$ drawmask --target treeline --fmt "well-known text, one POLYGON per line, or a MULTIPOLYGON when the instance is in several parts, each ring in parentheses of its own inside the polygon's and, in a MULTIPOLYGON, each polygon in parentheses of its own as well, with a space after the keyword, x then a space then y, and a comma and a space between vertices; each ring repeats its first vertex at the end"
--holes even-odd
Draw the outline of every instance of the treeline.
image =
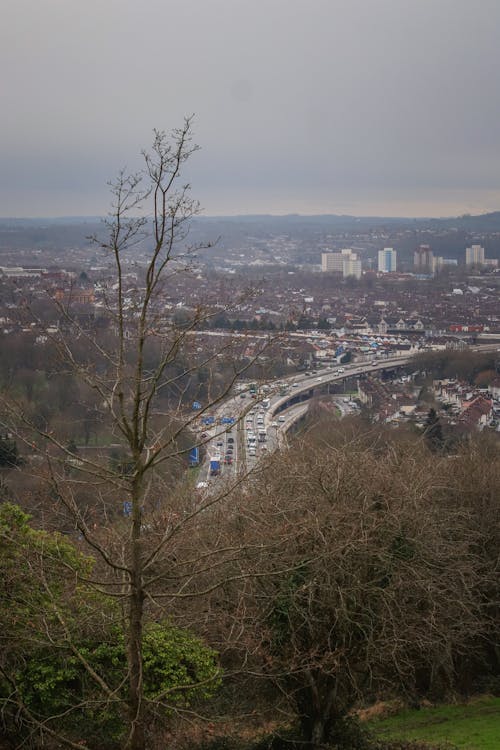
POLYGON ((494 352, 476 352, 469 350, 447 350, 422 352, 416 355, 412 361, 421 371, 426 372, 437 379, 459 379, 473 384, 488 385, 491 380, 497 376, 496 368, 498 361, 498 354, 494 352))
POLYGON ((321 330, 330 330, 331 326, 325 317, 313 318, 304 315, 300 315, 296 322, 289 320, 276 323, 271 319, 265 316, 248 320, 243 320, 239 318, 233 319, 222 313, 211 319, 209 328, 236 331, 291 331, 316 329, 321 330))
MULTIPOLYGON (((35 333, 13 333, 0 336, 2 355, 0 362, 0 389, 4 398, 15 400, 27 418, 41 431, 55 433, 62 442, 86 446, 117 442, 119 435, 113 437, 114 425, 102 394, 88 385, 81 376, 82 370, 94 371, 103 377, 113 378, 114 357, 119 349, 118 337, 112 329, 104 328, 84 334, 80 331, 40 339, 35 333), (65 359, 66 341, 71 341, 73 363, 65 359)), ((234 358, 240 355, 239 343, 226 346, 224 356, 207 344, 200 351, 193 340, 186 343, 181 354, 175 342, 175 332, 170 343, 176 354, 164 369, 158 383, 154 400, 154 411, 169 412, 175 420, 178 412, 196 400, 204 402, 215 399, 223 392, 234 376, 234 358)), ((146 372, 153 372, 169 344, 168 340, 151 337, 143 349, 143 364, 146 372)), ((19 450, 26 453, 28 447, 19 445, 19 450)), ((131 373, 133 364, 131 358, 129 367, 131 373)))

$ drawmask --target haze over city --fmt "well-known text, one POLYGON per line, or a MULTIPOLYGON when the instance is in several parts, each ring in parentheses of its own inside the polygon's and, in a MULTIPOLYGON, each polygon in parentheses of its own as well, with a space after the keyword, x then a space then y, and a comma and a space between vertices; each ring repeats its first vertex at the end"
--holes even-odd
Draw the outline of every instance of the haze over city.
POLYGON ((166 0, 112 0, 78 3, 72 0, 4 0, 0 50, 3 71, 0 194, 1 217, 101 215, 109 209, 108 182, 122 166, 137 168, 141 149, 149 147, 153 128, 169 130, 181 124, 184 116, 195 112, 194 131, 201 150, 188 164, 194 194, 208 215, 264 213, 324 213, 397 216, 438 216, 491 211, 500 207, 500 106, 495 75, 500 63, 498 36, 500 4, 494 0, 472 4, 464 0, 361 0, 186 0, 182 4, 166 0))

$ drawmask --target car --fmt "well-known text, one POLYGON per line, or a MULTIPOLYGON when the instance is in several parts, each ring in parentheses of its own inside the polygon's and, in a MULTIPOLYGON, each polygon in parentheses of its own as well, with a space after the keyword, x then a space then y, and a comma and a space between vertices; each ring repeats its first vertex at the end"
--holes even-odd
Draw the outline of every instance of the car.
POLYGON ((322 377, 318 377, 317 380, 319 382, 321 382, 322 381, 322 377))
POLYGON ((278 422, 282 423, 286 421, 286 417, 282 415, 278 417, 278 422))
POLYGON ((204 439, 208 437, 208 433, 206 432, 202 432, 201 434, 201 438, 204 439))
POLYGON ((252 456, 256 456, 256 449, 254 448, 250 448, 249 451, 249 455, 252 456))
POLYGON ((234 443, 234 438, 232 437, 228 437, 227 441, 229 444, 234 443))
POLYGON ((224 441, 220 440, 216 442, 216 446, 218 447, 222 447, 224 443, 222 442, 224 441))
POLYGON ((271 422, 271 426, 276 428, 280 425, 278 425, 278 421, 275 420, 271 422))
POLYGON ((299 384, 296 382, 292 384, 292 387, 295 388, 299 387, 299 384))
POLYGON ((228 455, 225 456, 224 461, 225 464, 230 465, 232 464, 233 460, 232 456, 228 454, 228 455))

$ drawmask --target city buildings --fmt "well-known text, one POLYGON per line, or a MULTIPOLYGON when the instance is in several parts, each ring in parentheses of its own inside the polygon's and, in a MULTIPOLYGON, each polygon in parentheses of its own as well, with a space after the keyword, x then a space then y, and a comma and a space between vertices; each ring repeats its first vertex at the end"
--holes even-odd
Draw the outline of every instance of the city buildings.
POLYGON ((397 267, 397 252, 392 248, 385 248, 378 251, 378 271, 382 273, 386 273, 395 272, 397 267))
POLYGON ((414 252, 414 266, 416 274, 432 275, 434 272, 434 255, 430 246, 426 244, 421 244, 414 252))
POLYGON ((477 244, 474 244, 470 247, 466 247, 466 259, 465 261, 467 266, 476 265, 484 265, 485 259, 485 252, 483 247, 477 244))
POLYGON ((323 272, 333 272, 342 273, 343 267, 343 253, 346 251, 342 251, 342 253, 336 252, 330 252, 322 253, 321 259, 322 263, 321 262, 323 272))
POLYGON ((349 255, 345 255, 343 259, 343 278, 353 277, 360 280, 362 273, 362 267, 361 260, 357 258, 356 253, 350 253, 349 255))
POLYGON ((321 266, 323 272, 334 272, 342 274, 343 278, 352 277, 361 278, 362 270, 362 266, 361 261, 356 254, 350 248, 346 248, 338 252, 332 252, 322 253, 321 259, 322 261, 321 266))

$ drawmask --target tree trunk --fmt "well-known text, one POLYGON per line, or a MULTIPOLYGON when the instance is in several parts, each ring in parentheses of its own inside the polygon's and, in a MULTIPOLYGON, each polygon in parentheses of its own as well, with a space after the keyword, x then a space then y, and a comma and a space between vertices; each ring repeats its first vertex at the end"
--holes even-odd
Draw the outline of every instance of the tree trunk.
POLYGON ((141 532, 142 516, 140 502, 136 496, 133 500, 132 558, 131 563, 131 576, 130 587, 128 659, 129 675, 129 689, 128 704, 130 725, 128 738, 125 746, 126 750, 145 750, 145 725, 143 695, 143 630, 144 596, 142 576, 142 563, 141 532))
POLYGON ((143 601, 142 590, 134 590, 131 596, 130 609, 128 658, 129 664, 129 698, 128 702, 130 727, 129 736, 126 746, 127 750, 145 750, 143 690, 142 667, 142 619, 143 601))
POLYGON ((327 739, 325 735, 325 724, 324 720, 320 718, 317 718, 313 720, 311 729, 310 746, 312 748, 318 749, 324 746, 327 739))

